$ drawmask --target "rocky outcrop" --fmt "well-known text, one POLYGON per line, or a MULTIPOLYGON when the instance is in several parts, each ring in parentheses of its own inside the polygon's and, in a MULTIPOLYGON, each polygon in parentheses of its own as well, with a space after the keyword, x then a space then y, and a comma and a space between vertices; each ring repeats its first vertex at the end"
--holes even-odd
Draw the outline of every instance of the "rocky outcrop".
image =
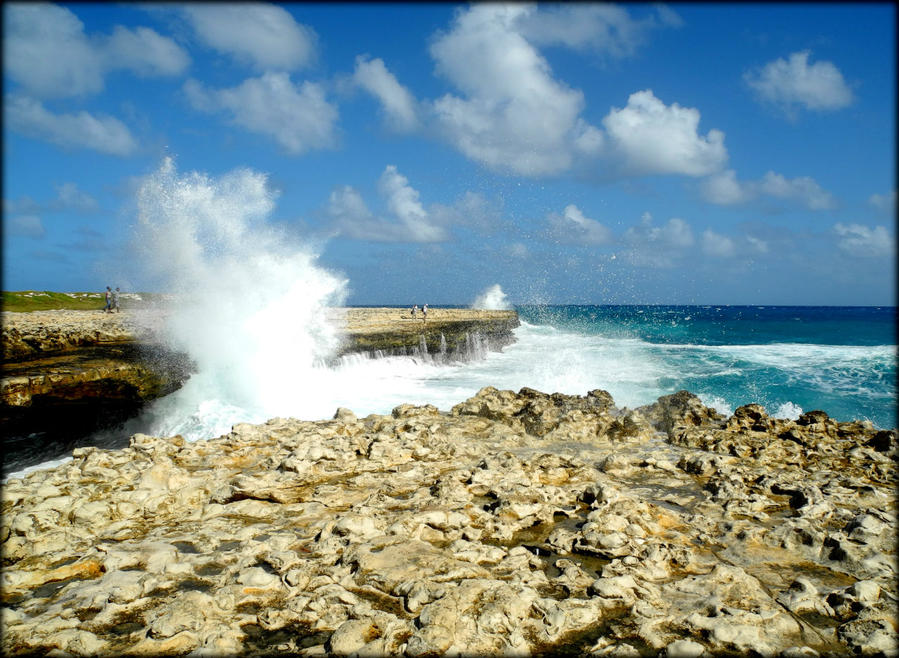
MULTIPOLYGON (((18 435, 42 433, 45 440, 83 436, 133 416, 147 402, 178 389, 191 373, 192 365, 187 355, 171 352, 160 338, 166 310, 144 309, 111 314, 100 311, 42 311, 2 314, 3 377, 0 381, 0 418, 7 433, 18 435)), ((515 311, 480 311, 465 309, 431 309, 427 321, 412 319, 400 309, 330 309, 333 321, 345 330, 339 354, 362 352, 373 353, 427 355, 431 358, 464 359, 483 357, 486 350, 498 349, 514 340, 512 331, 519 323, 515 311)))
POLYGON ((151 343, 155 341, 153 328, 160 320, 149 312, 129 311, 122 313, 107 313, 100 311, 61 311, 39 311, 19 313, 3 312, 2 331, 2 351, 4 363, 17 363, 28 360, 42 358, 87 347, 120 345, 139 341, 151 343))
POLYGON ((469 309, 429 309, 426 321, 420 313, 413 319, 408 309, 386 308, 351 308, 338 310, 334 318, 346 329, 339 354, 366 352, 383 354, 440 355, 446 358, 463 360, 482 356, 486 350, 498 350, 514 341, 513 330, 521 324, 516 311, 500 310, 493 311, 469 309))
POLYGON ((3 376, 0 382, 0 418, 8 435, 21 436, 38 433, 51 441, 64 434, 70 440, 135 415, 144 403, 176 390, 189 375, 191 365, 186 355, 173 353, 160 343, 157 329, 160 317, 148 311, 132 311, 110 314, 99 311, 38 311, 27 313, 3 313, 3 376))
POLYGON ((180 437, 133 436, 127 450, 79 449, 69 463, 7 482, 3 489, 2 649, 5 655, 57 652, 78 655, 424 655, 567 654, 698 656, 704 654, 803 655, 894 654, 897 640, 896 435, 859 423, 838 423, 815 411, 793 422, 769 417, 753 404, 724 419, 684 391, 637 410, 618 409, 604 390, 576 396, 487 388, 445 413, 431 406, 401 405, 390 415, 357 416, 340 408, 332 420, 309 422, 278 418, 261 425, 238 425, 226 436, 188 444, 180 437))

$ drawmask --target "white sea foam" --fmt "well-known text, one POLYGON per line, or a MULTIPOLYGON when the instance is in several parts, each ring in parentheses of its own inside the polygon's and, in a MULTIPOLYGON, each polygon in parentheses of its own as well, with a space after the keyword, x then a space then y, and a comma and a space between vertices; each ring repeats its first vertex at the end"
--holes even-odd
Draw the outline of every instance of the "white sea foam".
POLYGON ((474 309, 491 310, 504 310, 513 308, 499 284, 495 284, 481 293, 476 299, 470 307, 474 309))
POLYGON ((170 346, 190 354, 198 369, 183 388, 156 406, 157 432, 201 433, 220 428, 232 420, 319 412, 321 399, 328 397, 336 382, 315 365, 334 351, 339 341, 337 328, 329 321, 326 307, 344 302, 346 281, 316 265, 317 253, 267 222, 276 198, 264 175, 242 168, 215 179, 197 172, 179 175, 171 158, 166 158, 159 170, 145 179, 139 193, 136 239, 143 266, 178 300, 165 327, 170 346))
POLYGON ((705 406, 709 407, 726 416, 729 416, 733 414, 733 409, 730 404, 727 403, 725 399, 718 395, 700 394, 698 397, 705 406))
POLYGON ((776 418, 795 420, 803 413, 803 409, 798 405, 792 402, 788 401, 779 406, 772 415, 776 418))

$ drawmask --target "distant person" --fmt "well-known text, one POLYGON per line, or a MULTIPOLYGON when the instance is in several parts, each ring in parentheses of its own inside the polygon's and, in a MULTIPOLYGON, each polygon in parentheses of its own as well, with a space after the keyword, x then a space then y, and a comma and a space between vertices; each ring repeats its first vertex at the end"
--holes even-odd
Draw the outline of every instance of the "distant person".
POLYGON ((107 285, 105 295, 105 305, 104 312, 111 312, 112 304, 112 294, 110 286, 107 285))
POLYGON ((119 303, 119 299, 120 289, 118 286, 112 293, 112 307, 116 312, 120 312, 119 303))
POLYGON ((411 316, 413 319, 415 318, 417 314, 418 308, 417 304, 413 306, 411 310, 411 316))
POLYGON ((424 306, 423 304, 422 310, 423 322, 426 322, 427 318, 428 306, 426 303, 424 306))

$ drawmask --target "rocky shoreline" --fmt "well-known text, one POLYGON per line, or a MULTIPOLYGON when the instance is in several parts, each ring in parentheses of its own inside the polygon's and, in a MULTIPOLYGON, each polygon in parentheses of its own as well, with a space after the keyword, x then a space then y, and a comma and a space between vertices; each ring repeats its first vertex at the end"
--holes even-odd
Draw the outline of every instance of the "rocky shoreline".
MULTIPOLYGON (((45 442, 71 442, 137 415, 146 403, 179 389, 194 369, 188 355, 171 350, 162 338, 167 312, 164 307, 126 310, 120 313, 62 310, 2 313, 3 376, 0 380, 0 417, 7 436, 24 438, 36 434, 45 442)), ((393 308, 353 308, 327 310, 343 339, 334 359, 353 353, 427 355, 431 358, 466 360, 514 342, 513 329, 520 324, 515 311, 483 311, 467 309, 431 309, 427 322, 409 317, 408 310, 393 308)))
POLYGON ((338 409, 333 419, 314 422, 275 418, 262 425, 237 424, 228 435, 188 444, 180 437, 133 436, 124 450, 77 449, 70 463, 8 481, 3 488, 2 652, 6 655, 60 652, 76 655, 568 655, 897 655, 896 430, 877 430, 867 423, 840 423, 815 410, 794 421, 770 418, 759 405, 746 405, 726 419, 683 390, 637 410, 618 409, 604 390, 577 396, 487 388, 445 413, 431 406, 401 405, 390 414, 357 418, 349 409, 338 409))

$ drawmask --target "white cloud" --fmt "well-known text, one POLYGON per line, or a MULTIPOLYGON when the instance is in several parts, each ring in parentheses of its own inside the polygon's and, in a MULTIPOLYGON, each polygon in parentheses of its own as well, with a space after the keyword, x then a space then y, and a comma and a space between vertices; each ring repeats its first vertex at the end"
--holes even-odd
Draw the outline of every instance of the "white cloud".
POLYGON ((293 71, 308 65, 314 60, 317 44, 317 36, 311 28, 296 22, 290 13, 280 6, 261 3, 233 4, 222 3, 193 3, 182 6, 181 10, 201 41, 219 52, 231 55, 261 71, 293 71))
POLYGON ((705 254, 720 258, 728 258, 735 255, 736 249, 733 240, 723 235, 714 232, 710 230, 705 230, 702 236, 702 249, 705 254))
POLYGON ((681 218, 672 218, 662 226, 654 226, 651 214, 647 212, 642 215, 640 224, 630 227, 622 237, 622 241, 630 247, 622 255, 634 265, 650 267, 673 267, 677 259, 682 257, 695 242, 690 225, 681 218))
POLYGON ((758 185, 762 193, 778 198, 796 200, 810 209, 817 210, 831 209, 837 206, 833 196, 825 190, 813 179, 807 176, 787 179, 783 176, 772 171, 768 171, 758 185))
POLYGON ((742 203, 751 199, 753 195, 748 186, 737 181, 735 171, 729 168, 728 170, 710 176, 701 183, 701 193, 705 200, 718 205, 730 205, 742 203))
POLYGON ((896 191, 895 189, 883 195, 877 194, 873 194, 868 198, 868 203, 879 210, 886 212, 890 214, 894 214, 896 209, 896 191))
POLYGON ((299 154, 314 149, 330 147, 336 142, 335 126, 338 116, 337 108, 326 100, 323 89, 320 85, 306 81, 299 85, 293 85, 287 73, 265 73, 261 77, 248 79, 236 87, 218 90, 208 89, 195 80, 188 80, 183 88, 194 109, 208 112, 225 111, 230 113, 232 122, 252 132, 270 136, 290 153, 299 154))
POLYGON ((103 68, 101 55, 88 43, 81 21, 69 9, 51 4, 11 3, 4 6, 4 71, 32 93, 44 97, 57 97, 95 93, 103 89, 103 68))
POLYGON ((156 76, 179 75, 189 67, 190 60, 186 53, 172 40, 157 33, 153 30, 145 27, 139 27, 133 31, 117 25, 112 34, 106 41, 104 52, 107 69, 127 69, 144 76, 156 76))
POLYGON ((455 225, 472 227, 484 233, 491 232, 499 225, 502 220, 501 202, 489 200, 479 193, 467 191, 450 206, 437 203, 431 205, 428 210, 434 222, 443 226, 455 225))
POLYGON ((85 212, 90 212, 98 209, 98 204, 96 200, 88 194, 79 189, 75 183, 69 182, 56 186, 57 197, 51 206, 55 209, 70 209, 85 212))
POLYGON ((388 242, 439 242, 447 239, 447 233, 421 204, 418 191, 411 187, 406 177, 399 173, 394 165, 388 165, 379 180, 378 190, 389 212, 388 217, 378 217, 370 211, 359 193, 351 186, 343 186, 331 192, 327 211, 339 232, 351 238, 388 242))
POLYGON ((438 36, 431 44, 430 51, 436 63, 436 69, 462 92, 464 97, 447 94, 432 103, 431 108, 438 124, 447 139, 466 156, 493 169, 531 176, 554 174, 569 168, 576 153, 584 150, 595 151, 601 141, 599 133, 578 117, 584 106, 583 94, 554 79, 548 63, 519 31, 518 21, 534 11, 533 7, 525 5, 478 4, 457 13, 451 30, 438 36))
POLYGON ((893 257, 896 251, 895 238, 891 237, 885 226, 877 226, 873 228, 857 224, 848 224, 836 223, 833 230, 841 239, 838 243, 839 248, 850 255, 858 257, 893 257))
POLYGON ((413 131, 418 127, 419 121, 417 116, 416 101, 410 92, 398 82, 394 75, 388 70, 381 59, 369 59, 365 56, 357 56, 353 79, 354 83, 364 89, 381 102, 386 116, 387 122, 392 129, 403 132, 413 131))
POLYGON ((761 239, 753 236, 746 236, 745 238, 749 244, 757 253, 764 254, 769 252, 769 246, 767 241, 761 239))
POLYGON ((724 134, 717 130, 710 130, 705 138, 696 133, 701 114, 695 108, 684 108, 675 103, 667 106, 648 89, 630 95, 627 106, 622 109, 613 108, 603 120, 613 151, 620 157, 620 166, 626 174, 678 174, 690 176, 704 176, 716 172, 726 163, 728 156, 724 144, 724 134))
POLYGON ((810 110, 822 111, 842 109, 854 101, 852 92, 845 82, 839 69, 830 61, 819 61, 809 66, 810 51, 806 50, 790 54, 789 60, 779 59, 768 63, 760 70, 747 71, 744 75, 744 80, 758 95, 762 100, 772 103, 790 114, 794 113, 797 106, 803 106, 810 110))
POLYGON ((22 215, 4 219, 3 226, 9 236, 13 236, 35 238, 42 238, 45 234, 45 230, 42 224, 40 217, 33 215, 22 215))
POLYGON ((408 231, 410 241, 419 242, 430 242, 445 239, 445 233, 442 228, 434 226, 430 223, 428 214, 420 203, 418 191, 410 186, 407 179, 399 173, 394 165, 388 165, 385 169, 379 182, 379 191, 386 200, 388 209, 401 221, 408 231))
POLYGON ((334 218, 351 223, 357 223, 373 219, 372 213, 370 212, 360 194, 353 187, 344 185, 339 187, 332 191, 329 197, 328 213, 334 218))
POLYGON ((107 116, 95 116, 83 111, 77 114, 54 114, 46 110, 40 102, 32 99, 14 95, 5 97, 4 115, 8 125, 11 129, 26 135, 48 141, 64 147, 91 149, 110 154, 123 156, 133 153, 138 147, 127 127, 116 118, 107 116))
POLYGON ((189 57, 175 42, 148 28, 140 27, 133 31, 117 25, 110 37, 86 35, 81 21, 68 9, 54 4, 10 3, 4 6, 4 27, 3 50, 4 71, 30 94, 42 98, 57 98, 93 94, 103 90, 105 74, 114 69, 129 69, 141 75, 173 75, 181 73, 189 64, 189 57))
POLYGON ((657 13, 641 20, 634 19, 624 7, 611 4, 573 3, 538 9, 522 16, 518 22, 523 36, 536 45, 549 45, 560 44, 579 51, 589 51, 618 58, 631 56, 644 44, 649 32, 660 27, 676 27, 682 24, 680 17, 668 7, 657 7, 657 13))
POLYGON ((33 214, 48 211, 63 211, 72 210, 86 213, 95 211, 98 207, 97 201, 88 194, 80 190, 75 183, 69 182, 55 186, 56 196, 52 201, 39 203, 28 197, 22 197, 16 200, 3 199, 3 211, 5 215, 20 214, 33 214))
POLYGON ((734 170, 727 170, 704 179, 700 187, 701 195, 706 201, 719 205, 733 205, 747 202, 762 196, 766 196, 795 202, 811 210, 827 210, 835 208, 837 204, 832 194, 824 189, 813 179, 807 176, 790 179, 769 170, 759 181, 738 181, 734 170))
POLYGON ((550 228, 549 232, 550 236, 562 242, 589 245, 598 245, 610 243, 613 235, 608 228, 596 220, 587 218, 577 206, 570 204, 564 210, 562 215, 553 212, 547 217, 550 228))
POLYGON ((664 225, 660 227, 654 226, 652 217, 648 212, 643 214, 640 224, 629 228, 624 235, 624 241, 632 243, 652 244, 658 246, 678 248, 690 247, 695 243, 690 226, 681 218, 672 218, 664 225))

